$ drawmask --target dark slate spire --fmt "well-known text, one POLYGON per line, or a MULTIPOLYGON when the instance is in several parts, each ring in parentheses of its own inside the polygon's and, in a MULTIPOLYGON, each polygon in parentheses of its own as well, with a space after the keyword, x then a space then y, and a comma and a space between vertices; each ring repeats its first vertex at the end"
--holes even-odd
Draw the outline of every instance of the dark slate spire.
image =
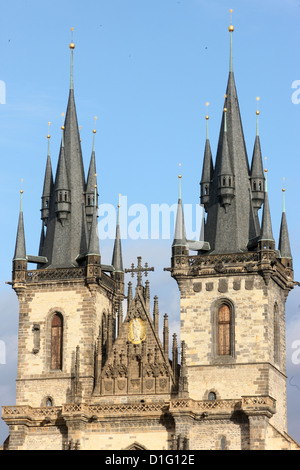
MULTIPOLYGON (((94 127, 93 132, 93 144, 90 162, 88 173, 87 182, 85 192, 85 203, 87 223, 90 225, 92 220, 93 215, 94 197, 94 185, 97 184, 96 173, 95 149, 95 138, 96 130, 94 127), (96 184, 95 182, 96 179, 96 184)), ((98 205, 98 194, 96 194, 96 205, 98 205)), ((95 116, 95 120, 97 119, 95 116)))
MULTIPOLYGON (((253 152, 251 167, 250 179, 251 183, 252 197, 253 206, 255 214, 256 226, 259 227, 258 211, 261 207, 264 200, 264 175, 262 159, 261 147, 258 126, 259 109, 258 108, 256 112, 257 118, 256 135, 253 152)), ((257 97, 258 102, 260 97, 257 97)))
POLYGON ((124 272, 123 265, 122 255, 121 238, 120 227, 119 218, 120 204, 118 204, 117 219, 116 234, 113 253, 112 261, 112 265, 114 268, 116 272, 124 272))
MULTIPOLYGON (((50 198, 52 193, 53 187, 53 178, 51 161, 50 152, 50 136, 49 131, 47 136, 48 142, 48 149, 46 167, 44 181, 43 191, 42 195, 42 199, 41 218, 44 222, 45 226, 47 226, 47 221, 49 216, 50 198)), ((50 123, 48 123, 49 125, 50 127, 50 123)))
POLYGON ((92 223, 90 231, 90 235, 88 249, 88 255, 100 255, 99 242, 98 232, 97 219, 97 207, 95 203, 94 208, 92 223))
POLYGON ((227 120, 226 116, 227 112, 227 108, 224 108, 224 130, 222 142, 221 147, 221 151, 220 166, 218 176, 218 196, 221 204, 227 213, 227 208, 231 203, 231 202, 234 197, 234 188, 235 186, 234 181, 234 177, 233 173, 230 159, 229 154, 227 132, 227 120))
POLYGON ((281 258, 292 258, 288 229, 286 216, 285 205, 285 189, 283 189, 283 207, 281 223, 280 229, 279 244, 279 249, 281 258))
POLYGON ((210 184, 212 180, 213 171, 213 167, 212 156, 209 138, 208 131, 208 120, 210 116, 206 115, 206 138, 204 154, 202 173, 201 182, 200 181, 201 189, 201 203, 204 204, 205 210, 209 202, 210 184))
MULTIPOLYGON (((229 28, 230 34, 230 67, 224 106, 228 110, 223 115, 220 131, 216 160, 212 181, 210 188, 210 200, 207 209, 207 217, 204 234, 205 239, 210 245, 212 253, 234 253, 247 250, 250 232, 251 196, 249 177, 249 166, 243 130, 233 70, 232 59, 232 34, 234 30, 232 24, 229 28), (234 196, 231 201, 230 205, 226 204, 226 212, 220 197, 220 183, 219 176, 226 166, 231 169, 234 186, 234 196), (227 141, 228 151, 224 150, 225 118, 226 113, 226 119, 227 141)), ((229 188, 229 176, 228 174, 228 190, 229 188)), ((232 198, 232 189, 229 192, 232 198)))
POLYGON ((179 246, 183 246, 187 248, 187 243, 185 227, 183 209, 181 195, 181 180, 182 176, 180 174, 179 177, 179 197, 178 202, 176 219, 175 228, 174 238, 172 247, 179 246))
MULTIPOLYGON (((270 211, 268 194, 267 187, 267 179, 266 177, 265 184, 265 194, 262 219, 261 233, 260 240, 265 241, 274 241, 274 239, 272 229, 271 216, 270 211)), ((267 170, 264 171, 267 173, 267 170)))
POLYGON ((20 260, 26 260, 26 255, 25 234, 24 230, 23 211, 23 191, 21 188, 20 195, 21 193, 20 202, 20 209, 18 225, 15 249, 13 261, 20 260))
POLYGON ((48 261, 48 266, 53 268, 59 267, 78 266, 77 260, 81 259, 80 256, 87 252, 87 242, 85 212, 83 209, 83 201, 85 190, 85 179, 78 124, 74 95, 73 76, 73 56, 74 44, 72 41, 70 45, 71 53, 71 73, 69 97, 65 119, 62 143, 53 197, 51 198, 48 222, 43 255, 47 257, 48 261), (65 185, 67 181, 68 186, 67 193, 69 197, 69 201, 55 201, 55 197, 59 195, 58 186, 65 185), (57 202, 67 202, 70 210, 65 218, 61 220, 60 215, 63 211, 58 211, 57 202))

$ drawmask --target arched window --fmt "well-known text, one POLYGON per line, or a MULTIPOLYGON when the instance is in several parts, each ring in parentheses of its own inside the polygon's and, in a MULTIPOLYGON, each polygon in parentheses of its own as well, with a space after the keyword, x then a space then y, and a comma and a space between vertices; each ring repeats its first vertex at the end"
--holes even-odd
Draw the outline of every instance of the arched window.
POLYGON ((218 355, 231 355, 231 313, 230 308, 227 304, 222 304, 218 311, 218 355))
POLYGON ((222 450, 226 450, 226 437, 224 436, 222 436, 220 442, 220 449, 222 450))
POLYGON ((256 181, 254 181, 253 184, 253 190, 256 191, 257 186, 256 185, 256 181))
POLYGON ((48 399, 47 397, 46 403, 46 407, 52 407, 53 405, 52 399, 49 397, 48 399))
POLYGON ((107 345, 108 329, 106 313, 104 312, 103 311, 102 318, 101 326, 102 338, 102 360, 103 364, 105 363, 107 354, 107 345))
POLYGON ((213 391, 209 392, 208 396, 208 400, 213 401, 217 400, 216 399, 216 395, 215 392, 211 392, 213 391))
POLYGON ((50 366, 51 370, 62 370, 63 335, 63 319, 61 314, 57 313, 53 317, 51 325, 51 359, 50 366))

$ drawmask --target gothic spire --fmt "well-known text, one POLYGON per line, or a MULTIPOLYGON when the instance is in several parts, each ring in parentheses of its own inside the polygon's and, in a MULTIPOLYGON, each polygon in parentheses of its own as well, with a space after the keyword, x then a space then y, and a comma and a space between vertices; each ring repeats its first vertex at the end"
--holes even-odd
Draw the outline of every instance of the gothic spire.
POLYGON ((116 233, 114 247, 112 261, 112 265, 114 268, 116 272, 124 272, 123 268, 122 251, 121 243, 120 222, 120 201, 119 201, 117 213, 117 218, 116 233))
POLYGON ((222 116, 216 160, 211 184, 209 191, 209 202, 205 208, 207 213, 204 234, 204 238, 210 245, 212 253, 240 252, 246 250, 249 239, 251 221, 250 217, 251 211, 251 194, 249 180, 249 166, 237 93, 234 76, 232 60, 232 37, 234 28, 231 24, 229 28, 230 36, 230 60, 229 73, 224 103, 222 116), (225 188, 222 187, 220 177, 223 173, 225 177, 225 188), (225 175, 225 171, 232 174, 225 175))
MULTIPOLYGON (((88 173, 87 182, 85 190, 85 202, 86 214, 87 222, 90 227, 93 215, 94 197, 94 185, 97 184, 96 170, 95 149, 95 144, 96 124, 93 131, 93 143, 91 156, 89 168, 88 173), (94 181, 96 176, 96 182, 94 181)), ((98 195, 96 192, 96 205, 98 205, 98 195)), ((97 117, 94 118, 96 123, 97 117)))
POLYGON ((178 176, 179 180, 179 196, 177 210, 175 229, 173 245, 171 246, 182 246, 187 247, 186 233, 185 228, 183 209, 181 195, 181 180, 182 176, 181 174, 178 176))
POLYGON ((292 258, 288 229, 286 216, 285 205, 285 191, 284 187, 282 191, 283 193, 283 206, 281 224, 280 228, 279 245, 279 249, 281 258, 292 258))
POLYGON ((264 202, 262 219, 261 234, 260 239, 263 241, 274 241, 274 239, 272 229, 271 216, 270 211, 268 194, 267 185, 267 170, 265 170, 266 175, 265 184, 265 195, 264 202))
MULTIPOLYGON (((212 155, 209 137, 208 132, 208 124, 209 116, 207 115, 205 116, 206 122, 206 139, 205 146, 203 163, 201 181, 200 180, 201 190, 201 203, 204 204, 205 210, 209 202, 210 184, 212 180, 213 172, 213 168, 212 155)), ((206 103, 207 107, 210 103, 206 103)))
POLYGON ((86 219, 83 201, 85 190, 85 179, 78 124, 74 95, 73 64, 73 53, 75 46, 73 40, 70 44, 71 56, 71 74, 69 96, 66 114, 63 126, 63 133, 56 181, 50 203, 49 215, 43 253, 48 258, 48 263, 47 267, 62 267, 77 266, 77 259, 87 251, 88 242, 85 228, 86 226, 86 219), (59 189, 66 189, 60 194, 59 189), (63 200, 59 199, 62 195, 63 200), (67 186, 62 188, 58 186, 67 186))
MULTIPOLYGON (((53 177, 51 161, 50 152, 50 135, 49 130, 47 136, 48 143, 48 147, 46 167, 45 172, 44 183, 43 188, 42 199, 41 218, 47 227, 47 221, 49 216, 50 198, 52 193, 53 187, 53 177)), ((49 129, 51 123, 48 123, 49 129)))
POLYGON ((13 260, 26 260, 26 255, 25 234, 24 228, 23 211, 23 190, 21 187, 20 194, 20 208, 18 225, 17 232, 15 247, 14 257, 13 260))
POLYGON ((97 212, 98 209, 96 199, 97 190, 97 186, 95 183, 94 188, 94 193, 95 191, 94 200, 94 204, 93 217, 90 231, 90 235, 88 249, 88 255, 100 255, 99 242, 97 220, 98 217, 97 212))

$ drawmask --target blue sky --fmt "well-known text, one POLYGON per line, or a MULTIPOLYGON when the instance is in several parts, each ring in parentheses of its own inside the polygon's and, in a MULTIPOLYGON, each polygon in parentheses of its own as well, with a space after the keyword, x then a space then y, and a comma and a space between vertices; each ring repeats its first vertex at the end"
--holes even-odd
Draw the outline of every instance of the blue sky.
MULTIPOLYGON (((196 205, 199 201, 199 188, 205 139, 205 103, 209 101, 209 131, 212 150, 215 157, 229 66, 229 9, 233 8, 233 64, 249 160, 252 155, 256 124, 256 96, 260 97, 260 133, 263 156, 267 157, 269 194, 274 236, 278 240, 282 203, 282 178, 285 177, 287 215, 293 254, 296 280, 300 280, 299 192, 300 104, 293 103, 293 83, 300 78, 298 46, 300 39, 300 0, 231 0, 118 0, 56 1, 31 0, 6 2, 1 8, 0 27, 0 80, 6 84, 5 104, 0 104, 0 211, 2 219, 0 235, 2 249, 0 271, 0 339, 7 345, 7 363, 0 366, 0 404, 14 404, 16 368, 17 306, 15 295, 5 281, 10 281, 19 206, 20 179, 24 179, 24 210, 27 254, 37 254, 41 227, 40 205, 47 150, 48 120, 51 124, 51 156, 54 169, 57 162, 60 139, 61 114, 66 110, 69 84, 71 27, 74 27, 74 72, 75 94, 85 166, 87 170, 92 146, 92 129, 97 115, 96 153, 100 203, 117 204, 119 192, 127 196, 128 205, 140 203, 148 207, 154 203, 175 204, 178 194, 178 164, 181 163, 183 202, 196 205)), ((150 277, 153 294, 158 293, 162 312, 168 312, 175 331, 178 326, 178 294, 176 284, 162 268, 170 265, 170 240, 126 240, 124 244, 124 265, 129 266, 140 255, 157 269, 150 277)), ((289 433, 300 442, 299 420, 300 380, 299 365, 292 364, 292 342, 300 338, 300 289, 296 288, 290 295, 287 304, 287 362, 289 413, 289 433)), ((102 262, 111 263, 112 241, 105 240, 101 242, 102 262)), ((6 427, 0 423, 0 442, 7 434, 6 427)))

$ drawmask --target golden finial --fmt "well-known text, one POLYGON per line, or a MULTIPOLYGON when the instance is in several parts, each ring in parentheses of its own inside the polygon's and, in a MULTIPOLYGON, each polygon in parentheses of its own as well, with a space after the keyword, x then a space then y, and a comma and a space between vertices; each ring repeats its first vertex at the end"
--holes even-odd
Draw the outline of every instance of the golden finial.
POLYGON ((98 118, 97 117, 96 115, 94 118, 95 122, 95 126, 93 130, 94 135, 96 132, 96 122, 98 118))
POLYGON ((285 178, 284 176, 283 178, 283 187, 282 192, 285 192, 285 187, 284 189, 285 184, 284 186, 285 178))
POLYGON ((21 179, 21 185, 20 194, 23 194, 23 179, 21 179))
MULTIPOLYGON (((207 114, 205 117, 206 121, 207 120, 209 119, 209 115, 207 114)), ((210 104, 211 103, 207 102, 204 104, 208 107, 210 104)))
POLYGON ((233 32, 234 30, 234 28, 232 24, 232 17, 233 9, 231 9, 229 10, 230 14, 230 24, 229 29, 228 27, 229 32, 233 32))
MULTIPOLYGON (((179 173, 178 178, 181 179, 182 177, 181 173, 180 175, 179 173)), ((181 163, 180 162, 179 167, 181 167, 181 163)))
MULTIPOLYGON (((268 171, 267 167, 266 169, 265 167, 264 172, 267 173, 268 171)), ((265 163, 267 163, 267 157, 263 158, 265 159, 265 163)))
POLYGON ((118 208, 120 208, 120 203, 121 193, 119 193, 119 199, 118 208))
POLYGON ((47 139, 50 139, 51 135, 50 137, 50 128, 51 122, 48 122, 48 130, 47 139))
POLYGON ((257 103, 257 108, 256 115, 259 115, 260 113, 258 107, 260 99, 260 97, 256 97, 257 103))
POLYGON ((75 45, 73 41, 73 35, 74 27, 72 27, 71 30, 71 43, 69 44, 69 48, 73 50, 75 47, 75 45))
MULTIPOLYGON (((61 114, 62 118, 62 122, 64 122, 64 115, 66 114, 62 113, 61 114)), ((65 129, 64 124, 62 124, 61 129, 64 130, 65 129)))

